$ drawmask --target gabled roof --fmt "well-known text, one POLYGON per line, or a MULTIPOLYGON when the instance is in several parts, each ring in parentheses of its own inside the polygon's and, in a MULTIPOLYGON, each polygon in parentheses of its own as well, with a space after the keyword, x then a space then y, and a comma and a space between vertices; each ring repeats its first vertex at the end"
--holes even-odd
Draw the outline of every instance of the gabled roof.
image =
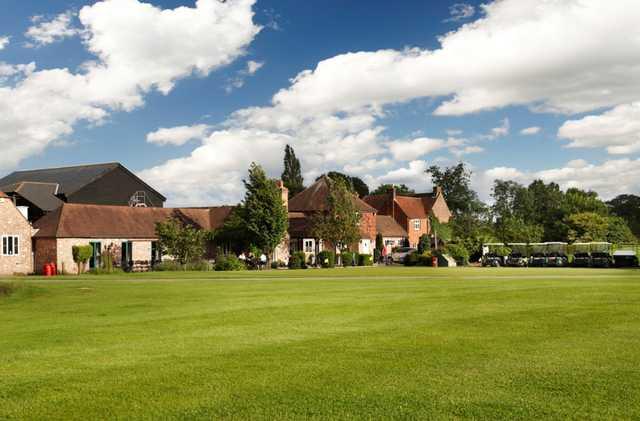
POLYGON ((26 182, 21 182, 11 185, 2 187, 2 190, 12 193, 16 193, 40 209, 46 212, 53 211, 64 203, 58 198, 55 195, 58 189, 58 184, 54 183, 26 182))
POLYGON ((425 207, 426 203, 421 198, 404 196, 396 196, 396 202, 400 208, 407 217, 411 219, 426 219, 428 215, 429 210, 425 207))
MULTIPOLYGON (((306 189, 299 193, 289 200, 288 206, 290 211, 295 212, 315 212, 328 210, 329 183, 327 177, 322 177, 306 189)), ((376 209, 366 203, 354 194, 353 199, 354 204, 360 212, 377 213, 376 209)))
MULTIPOLYGON (((118 162, 107 163, 84 165, 55 168, 39 169, 13 172, 0 180, 0 186, 5 186, 23 182, 55 183, 59 186, 57 193, 69 196, 91 183, 97 180, 115 169, 120 168, 134 177, 138 178, 118 162)), ((142 183, 150 190, 158 194, 165 199, 161 194, 141 180, 142 183)))
POLYGON ((393 217, 385 215, 376 215, 376 231, 384 237, 408 237, 407 231, 394 220, 393 217))
POLYGON ((59 238, 148 239, 156 238, 155 227, 156 223, 174 217, 188 224, 200 229, 212 230, 220 228, 233 208, 228 206, 208 208, 147 208, 116 206, 93 205, 64 203, 61 207, 38 220, 33 226, 39 230, 35 238, 59 238))

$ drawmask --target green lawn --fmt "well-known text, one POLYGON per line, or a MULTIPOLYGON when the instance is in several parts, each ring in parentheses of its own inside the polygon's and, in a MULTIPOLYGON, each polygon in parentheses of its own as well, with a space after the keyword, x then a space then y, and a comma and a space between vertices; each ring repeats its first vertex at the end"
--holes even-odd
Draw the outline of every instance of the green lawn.
POLYGON ((54 279, 34 278, 8 280, 17 288, 11 295, 0 295, 0 419, 54 418, 59 419, 232 419, 425 418, 529 419, 533 418, 610 419, 638 419, 640 415, 640 271, 555 269, 480 269, 355 268, 351 269, 225 273, 170 273, 54 279))

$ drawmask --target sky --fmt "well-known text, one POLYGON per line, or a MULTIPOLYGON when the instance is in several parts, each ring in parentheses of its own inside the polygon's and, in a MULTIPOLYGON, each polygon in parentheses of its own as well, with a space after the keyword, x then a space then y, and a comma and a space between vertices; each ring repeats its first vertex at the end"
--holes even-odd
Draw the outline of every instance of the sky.
POLYGON ((636 0, 535 0, 461 1, 225 0, 129 0, 75 1, 4 0, 0 23, 0 160, 0 176, 13 170, 119 161, 169 198, 168 205, 209 205, 237 203, 243 195, 242 181, 251 162, 260 163, 273 178, 281 175, 284 145, 291 144, 300 159, 307 184, 332 169, 361 177, 372 189, 383 183, 404 183, 421 192, 433 188, 424 170, 431 165, 448 166, 464 161, 473 172, 472 185, 488 201, 494 179, 511 179, 525 184, 537 179, 597 191, 605 200, 623 193, 640 193, 640 24, 640 3, 636 0))

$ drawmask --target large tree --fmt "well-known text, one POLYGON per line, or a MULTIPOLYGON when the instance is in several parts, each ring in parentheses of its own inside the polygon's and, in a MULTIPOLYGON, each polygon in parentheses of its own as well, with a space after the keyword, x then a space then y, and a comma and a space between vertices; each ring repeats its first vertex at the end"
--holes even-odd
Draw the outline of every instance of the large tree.
POLYGON ((565 222, 568 227, 568 232, 567 237, 569 241, 574 242, 606 241, 609 228, 609 223, 608 218, 593 212, 583 212, 570 215, 566 217, 565 222))
POLYGON ((291 197, 304 190, 304 179, 302 175, 300 162, 296 156, 294 150, 290 145, 286 145, 284 159, 284 170, 281 177, 285 187, 289 188, 289 193, 291 197))
POLYGON ((207 238, 211 238, 211 234, 204 230, 199 229, 176 218, 170 218, 165 221, 156 224, 156 232, 158 236, 161 254, 171 256, 182 265, 202 259, 205 251, 205 242, 207 238))
MULTIPOLYGON (((382 184, 369 194, 378 195, 387 193, 393 190, 394 184, 382 184)), ((399 195, 411 195, 415 194, 415 191, 404 184, 395 185, 396 193, 399 195)))
POLYGON ((543 227, 533 222, 530 216, 532 205, 531 196, 527 188, 514 181, 509 181, 495 180, 492 195, 494 202, 491 208, 495 232, 497 239, 503 242, 537 242, 541 240, 543 235, 543 227))
POLYGON ((358 241, 360 237, 359 227, 360 215, 355 203, 353 193, 342 178, 328 179, 329 187, 329 193, 327 199, 327 210, 323 212, 319 212, 313 216, 312 223, 312 232, 314 237, 328 241, 334 245, 341 245, 347 248, 358 241))
POLYGON ((332 171, 317 178, 316 181, 322 177, 326 176, 330 179, 335 180, 342 180, 348 188, 350 190, 358 195, 359 197, 363 197, 369 195, 369 187, 363 180, 356 176, 350 176, 336 171, 332 171))
POLYGON ((612 214, 622 218, 626 221, 629 227, 636 237, 640 237, 640 196, 629 194, 624 194, 616 197, 607 203, 612 214))
POLYGON ((267 177, 261 166, 252 163, 249 169, 247 180, 243 180, 246 191, 245 198, 236 211, 236 215, 241 221, 252 244, 264 252, 270 257, 275 249, 282 241, 288 228, 288 218, 287 211, 282 199, 282 195, 275 182, 267 177))
POLYGON ((441 187, 448 206, 454 216, 466 213, 476 213, 484 211, 484 204, 478 199, 478 195, 471 187, 471 178, 472 172, 466 168, 462 162, 454 166, 442 169, 437 166, 431 166, 425 172, 431 176, 432 185, 441 187))

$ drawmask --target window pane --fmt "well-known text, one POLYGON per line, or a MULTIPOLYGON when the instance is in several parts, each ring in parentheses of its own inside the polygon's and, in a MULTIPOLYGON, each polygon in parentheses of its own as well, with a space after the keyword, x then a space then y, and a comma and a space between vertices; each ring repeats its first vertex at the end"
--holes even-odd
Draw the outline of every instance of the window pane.
POLYGON ((15 236, 14 239, 14 255, 18 255, 19 253, 19 240, 18 236, 15 236))
POLYGON ((3 255, 7 255, 8 253, 8 246, 7 248, 8 237, 3 236, 2 239, 2 253, 3 255))

